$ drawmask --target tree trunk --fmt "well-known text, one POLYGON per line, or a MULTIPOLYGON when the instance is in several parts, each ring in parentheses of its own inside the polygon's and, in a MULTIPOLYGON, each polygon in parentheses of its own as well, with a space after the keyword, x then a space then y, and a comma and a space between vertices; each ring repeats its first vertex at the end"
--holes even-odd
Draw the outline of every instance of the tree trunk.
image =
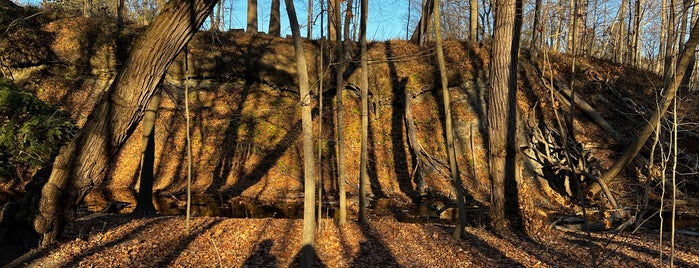
POLYGON ((138 195, 136 207, 133 212, 135 215, 144 216, 156 215, 156 210, 152 200, 152 194, 154 178, 155 141, 155 123, 160 102, 160 94, 156 93, 149 102, 143 117, 142 128, 142 144, 141 167, 141 172, 138 195))
POLYGON ((487 119, 489 131, 489 145, 490 173, 492 185, 490 216, 491 220, 491 227, 497 232, 503 232, 507 226, 505 215, 505 186, 506 178, 515 176, 515 168, 514 164, 516 153, 515 147, 516 127, 516 91, 518 37, 515 17, 521 0, 497 0, 495 8, 495 13, 489 82, 491 89, 488 95, 488 106, 487 119))
POLYGON ((478 0, 470 0, 470 22, 469 29, 470 37, 470 41, 475 42, 479 41, 478 40, 478 13, 479 15, 478 8, 478 0))
POLYGON ((307 33, 306 37, 310 40, 312 39, 313 11, 313 0, 308 0, 307 11, 307 33))
POLYGON ((419 21, 411 37, 410 42, 411 42, 420 46, 424 46, 427 39, 428 32, 431 27, 431 23, 432 13, 434 9, 434 0, 426 0, 424 5, 422 8, 422 13, 419 21))
POLYGON ((369 121, 368 112, 368 89, 369 85, 368 78, 368 60, 366 34, 368 11, 367 0, 361 0, 360 37, 361 69, 361 145, 360 166, 359 189, 359 210, 358 221, 361 223, 367 223, 366 206, 366 185, 368 152, 368 127, 369 121))
POLYGON ((315 215, 314 210, 315 192, 314 181, 315 177, 314 162, 314 156, 312 136, 311 96, 307 69, 303 45, 300 34, 300 30, 294 6, 293 0, 285 0, 292 31, 299 83, 302 124, 304 175, 304 208, 303 227, 302 248, 301 267, 313 267, 315 223, 314 219, 315 215))
POLYGON ((643 2, 642 0, 636 0, 635 3, 634 21, 633 34, 633 38, 631 46, 631 58, 632 64, 637 67, 639 67, 640 61, 639 63, 640 55, 639 46, 639 42, 641 34, 641 29, 640 25, 642 17, 641 10, 641 6, 643 2))
POLYGON ((108 165, 138 123, 160 80, 177 55, 197 31, 215 4, 216 0, 171 0, 161 14, 142 36, 135 41, 130 54, 108 91, 89 116, 84 126, 70 143, 63 147, 54 162, 51 176, 43 188, 39 208, 39 212, 34 221, 34 227, 37 232, 43 235, 42 246, 46 246, 54 242, 61 233, 65 224, 66 211, 76 206, 94 185, 100 185, 104 178, 108 165))
POLYGON ((532 29, 532 36, 530 45, 531 55, 530 53, 531 59, 534 63, 538 55, 538 50, 541 48, 539 44, 540 37, 542 32, 539 28, 540 28, 541 10, 541 0, 535 0, 534 17, 532 29))
POLYGON ((247 25, 246 32, 254 34, 257 34, 259 30, 258 27, 258 17, 257 4, 257 0, 248 0, 247 11, 247 25))
POLYGON ((280 31, 281 26, 280 25, 281 18, 280 15, 280 0, 272 0, 271 7, 270 18, 269 31, 268 29, 269 35, 276 36, 280 36, 281 32, 280 31))
POLYGON ((345 171, 344 132, 343 117, 343 90, 344 88, 343 77, 345 66, 345 62, 343 58, 344 43, 342 41, 340 8, 340 1, 334 0, 335 9, 336 39, 337 43, 336 58, 338 62, 336 66, 336 106, 337 158, 337 165, 339 204, 339 224, 341 225, 346 223, 347 214, 346 203, 346 197, 345 182, 346 178, 345 171))
POLYGON ((92 1, 93 0, 84 0, 83 15, 86 19, 87 18, 91 17, 92 1))
POLYGON ((445 60, 443 50, 440 22, 439 0, 435 0, 434 17, 434 24, 436 37, 437 55, 440 73, 442 88, 443 102, 445 114, 445 127, 447 148, 450 166, 452 183, 457 195, 457 206, 459 213, 458 223, 453 234, 454 238, 460 239, 464 228, 466 219, 464 193, 456 159, 453 138, 453 132, 450 99, 450 94, 448 88, 448 80, 445 60))
POLYGON ((350 36, 350 28, 351 22, 353 18, 353 0, 347 0, 345 17, 343 31, 345 46, 344 45, 345 56, 348 60, 349 58, 350 52, 350 48, 349 43, 352 40, 350 36))
MULTIPOLYGON (((646 125, 636 134, 636 139, 629 144, 620 158, 614 163, 612 167, 601 176, 600 180, 607 185, 616 178, 621 171, 633 160, 653 132, 655 127, 665 114, 669 106, 675 97, 678 89, 694 55, 695 50, 699 41, 699 23, 695 23, 691 31, 689 40, 686 44, 678 63, 675 73, 670 82, 666 83, 663 97, 657 110, 653 114, 646 125)), ((601 185, 597 183, 593 183, 587 191, 590 196, 596 195, 601 189, 601 185)))
POLYGON ((340 6, 339 4, 340 0, 328 0, 328 8, 327 12, 328 20, 327 18, 328 24, 328 40, 330 41, 334 41, 338 40, 336 37, 336 32, 338 32, 338 26, 336 22, 339 18, 339 14, 338 10, 340 6))
POLYGON ((626 6, 626 0, 621 0, 619 8, 620 8, 617 21, 616 30, 617 30, 615 40, 615 61, 620 64, 622 64, 624 60, 624 21, 626 6))

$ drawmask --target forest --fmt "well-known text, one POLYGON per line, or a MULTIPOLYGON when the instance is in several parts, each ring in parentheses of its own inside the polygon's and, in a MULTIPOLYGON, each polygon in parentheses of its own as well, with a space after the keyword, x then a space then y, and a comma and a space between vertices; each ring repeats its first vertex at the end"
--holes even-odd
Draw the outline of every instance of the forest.
POLYGON ((699 120, 694 105, 699 99, 697 48, 699 41, 699 3, 693 0, 571 0, 567 1, 517 0, 283 0, 62 0, 20 1, 0 0, 0 264, 4 267, 630 267, 698 267, 699 258, 699 120))

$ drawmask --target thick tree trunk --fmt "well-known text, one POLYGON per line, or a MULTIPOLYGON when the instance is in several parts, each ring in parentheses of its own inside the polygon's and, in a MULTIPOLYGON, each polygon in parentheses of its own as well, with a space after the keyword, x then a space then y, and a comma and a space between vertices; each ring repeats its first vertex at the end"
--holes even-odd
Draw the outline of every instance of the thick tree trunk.
MULTIPOLYGON (((636 134, 636 139, 630 143, 620 158, 601 176, 600 180, 607 185, 616 178, 619 174, 636 156, 653 132, 655 127, 667 111, 668 108, 674 98, 679 87, 694 55, 695 50, 699 41, 699 22, 695 23, 690 33, 690 37, 680 57, 675 73, 670 82, 666 84, 663 97, 657 110, 653 114, 646 125, 636 134)), ((601 185, 595 182, 587 191, 590 196, 596 195, 601 189, 601 185)))
POLYGON ((450 94, 448 88, 448 80, 445 60, 443 50, 440 22, 439 0, 435 0, 434 17, 434 22, 436 38, 437 54, 442 88, 443 102, 445 114, 445 127, 447 147, 451 174, 452 183, 456 193, 457 202, 457 206, 459 213, 459 218, 453 235, 455 239, 460 239, 466 222, 464 192, 456 159, 453 137, 452 117, 451 115, 450 94))
POLYGON ((280 14, 280 0, 272 0, 271 6, 270 19, 269 29, 268 31, 269 35, 276 36, 280 36, 280 27, 281 29, 280 23, 281 19, 280 14))
POLYGON ((490 164, 489 168, 492 186, 490 215, 492 228, 497 232, 503 232, 507 226, 505 215, 505 186, 506 178, 515 176, 515 167, 514 162, 516 158, 515 142, 516 132, 516 99, 517 89, 516 84, 517 72, 516 74, 518 44, 515 20, 519 0, 497 0, 495 8, 495 18, 489 82, 491 89, 488 95, 488 106, 487 119, 489 131, 489 154, 490 164))
POLYGON ((247 11, 247 25, 246 32, 254 34, 257 34, 259 30, 258 27, 258 17, 257 4, 257 0, 248 0, 247 11))
POLYGON ((315 195, 314 178, 315 180, 314 154, 312 136, 311 94, 303 44, 300 34, 300 29, 295 11, 293 0, 285 0, 292 31, 299 83, 302 124, 303 153, 304 171, 304 208, 301 267, 313 267, 314 252, 315 216, 314 209, 315 195))
POLYGON ((142 143, 141 168, 141 172, 138 195, 136 207, 133 213, 140 216, 151 216, 157 213, 152 201, 152 193, 154 178, 155 141, 155 125, 157 113, 160 102, 160 94, 155 93, 148 105, 143 117, 142 130, 143 134, 142 143))
POLYGON ((107 92, 88 118, 84 126, 70 143, 62 148, 54 163, 51 176, 43 188, 39 208, 39 212, 34 221, 35 230, 43 235, 42 246, 50 245, 60 235, 65 223, 65 212, 76 205, 94 185, 101 184, 110 161, 133 131, 134 127, 140 121, 148 102, 153 96, 160 79, 178 54, 199 28, 215 4, 216 0, 171 0, 162 13, 141 37, 135 41, 128 59, 107 92))
POLYGON ((359 182, 359 210, 358 221, 361 223, 367 223, 366 206, 366 185, 368 152, 368 126, 369 122, 368 97, 368 89, 369 85, 368 78, 368 60, 366 34, 368 10, 368 0, 361 0, 360 42, 361 64, 361 137, 360 173, 359 182))

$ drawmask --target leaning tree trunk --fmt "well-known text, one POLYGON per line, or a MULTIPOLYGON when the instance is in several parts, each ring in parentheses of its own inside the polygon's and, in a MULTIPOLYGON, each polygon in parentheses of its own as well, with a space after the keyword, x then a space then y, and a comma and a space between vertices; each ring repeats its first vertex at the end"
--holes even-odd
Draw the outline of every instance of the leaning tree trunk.
POLYGON ((503 232, 507 226, 505 215, 505 204, 506 178, 515 176, 515 167, 514 162, 516 158, 515 142, 516 130, 516 77, 518 34, 515 32, 517 28, 515 22, 517 8, 516 2, 522 0, 497 0, 495 8, 495 16, 489 82, 491 89, 488 95, 488 105, 487 120, 489 132, 489 154, 490 164, 489 168, 491 180, 491 206, 490 210, 491 226, 496 232, 503 232))
POLYGON ((297 18, 294 6, 293 0, 285 0, 288 15, 292 30, 293 39, 299 84, 300 99, 302 122, 303 155, 304 167, 304 209, 301 260, 301 267, 312 267, 314 256, 314 239, 315 229, 314 212, 315 192, 314 181, 315 177, 313 144, 312 137, 312 126, 311 103, 312 97, 310 91, 309 81, 304 50, 297 18))
POLYGON ((216 3, 216 0, 171 0, 155 21, 133 45, 130 55, 117 75, 109 90, 91 113, 84 126, 70 143, 63 147, 54 162, 51 176, 43 188, 38 213, 34 221, 34 229, 43 236, 41 245, 46 246, 54 242, 61 233, 65 224, 67 210, 74 207, 94 185, 100 185, 104 179, 108 165, 140 120, 148 103, 154 95, 159 81, 175 58, 197 31, 216 3))
MULTIPOLYGON (((665 114, 668 108, 675 96, 685 74, 688 70, 690 63, 694 56, 695 49, 699 41, 699 20, 696 21, 690 33, 690 37, 684 48, 671 81, 665 87, 664 94, 659 106, 648 121, 636 135, 636 139, 629 144, 620 158, 614 163, 612 167, 603 174, 600 179, 603 183, 608 184, 617 177, 622 170, 632 161, 642 148, 645 143, 652 133, 660 120, 665 114)), ((601 190, 601 185, 597 183, 593 183, 587 190, 588 194, 593 196, 601 190)))

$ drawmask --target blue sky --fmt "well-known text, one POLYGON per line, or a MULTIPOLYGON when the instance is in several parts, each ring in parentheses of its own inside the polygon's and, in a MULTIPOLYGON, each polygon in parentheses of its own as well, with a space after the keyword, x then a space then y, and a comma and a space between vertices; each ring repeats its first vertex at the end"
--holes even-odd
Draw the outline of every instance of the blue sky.
MULTIPOLYGON (((367 33, 367 38, 373 40, 385 40, 395 38, 405 38, 408 6, 408 0, 369 0, 369 19, 367 33)), ((225 4, 226 12, 233 10, 231 28, 245 28, 247 4, 247 0, 226 0, 225 4)), ((269 17, 271 1, 267 0, 258 0, 259 26, 260 31, 266 31, 269 24, 269 17)), ((302 26, 301 32, 305 36, 306 30, 307 10, 308 0, 295 0, 295 4, 299 21, 302 26)), ((284 1, 281 1, 282 15, 282 35, 290 34, 288 19, 285 9, 284 1)), ((23 5, 28 4, 39 5, 42 0, 11 0, 14 2, 23 5)), ((314 26, 314 38, 320 37, 320 19, 318 18, 314 26)), ((319 10, 318 0, 314 0, 316 3, 314 9, 316 16, 319 10)), ((226 23, 224 29, 228 29, 229 25, 229 18, 228 14, 225 19, 226 23)), ((412 12, 412 22, 417 20, 417 12, 412 12)), ((355 6, 360 0, 355 0, 355 6)), ((356 16, 359 16, 358 11, 356 16)))

